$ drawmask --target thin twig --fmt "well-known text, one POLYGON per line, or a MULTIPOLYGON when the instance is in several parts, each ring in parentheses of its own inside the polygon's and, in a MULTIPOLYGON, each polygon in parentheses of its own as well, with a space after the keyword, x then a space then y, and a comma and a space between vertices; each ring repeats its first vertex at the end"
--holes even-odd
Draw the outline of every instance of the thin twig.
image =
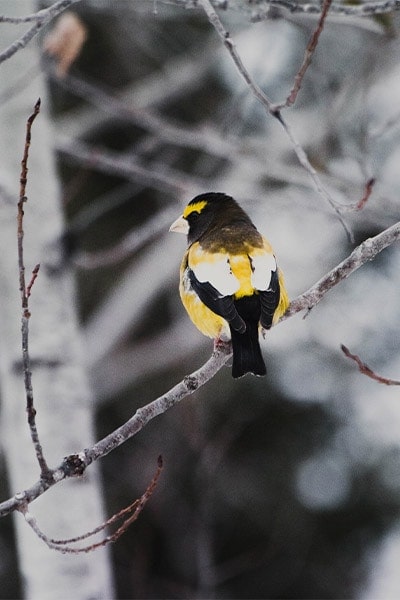
POLYGON ((34 404, 32 382, 32 375, 30 367, 29 342, 29 321, 30 317, 29 304, 29 297, 35 280, 38 274, 39 268, 37 264, 32 273, 32 277, 27 287, 25 277, 24 250, 23 242, 24 238, 23 220, 24 214, 24 205, 27 201, 26 190, 28 171, 28 164, 29 152, 31 141, 31 129, 34 121, 40 110, 40 98, 35 105, 33 112, 27 121, 25 143, 21 164, 20 187, 20 195, 17 207, 17 240, 18 252, 19 286, 21 297, 22 314, 21 319, 22 359, 26 397, 26 408, 30 432, 36 455, 41 471, 41 477, 45 479, 49 476, 49 468, 43 454, 43 450, 40 442, 36 422, 36 411, 34 404))
POLYGON ((382 384, 390 386, 400 386, 400 381, 383 377, 377 374, 365 363, 356 355, 351 353, 347 347, 342 344, 341 349, 346 356, 356 362, 361 373, 382 384))
POLYGON ((27 309, 28 304, 28 300, 26 292, 25 277, 25 271, 23 253, 23 240, 24 236, 23 225, 23 218, 24 214, 23 205, 27 200, 26 195, 26 191, 28 168, 27 166, 30 146, 31 142, 31 128, 34 121, 40 110, 40 100, 39 98, 35 105, 33 112, 27 121, 25 143, 23 157, 21 163, 20 188, 20 192, 18 204, 17 223, 18 260, 19 270, 19 287, 21 295, 22 305, 22 309, 27 309))
POLYGON ((81 141, 58 140, 57 145, 58 152, 73 162, 85 162, 90 165, 91 169, 114 175, 118 175, 154 188, 166 193, 182 195, 194 194, 205 189, 205 183, 168 168, 155 164, 145 166, 134 161, 129 154, 120 154, 101 148, 95 148, 81 141))
POLYGON ((221 40, 231 56, 240 74, 257 100, 271 113, 275 112, 275 107, 272 101, 254 81, 245 66, 237 51, 234 43, 229 33, 225 28, 220 19, 210 0, 199 0, 199 2, 207 16, 211 24, 215 29, 221 40))
POLYGON ((133 254, 150 241, 164 232, 166 223, 170 222, 174 211, 170 209, 167 209, 162 212, 157 214, 142 226, 131 231, 116 244, 108 248, 92 252, 86 251, 82 251, 74 257, 74 264, 85 270, 93 269, 106 266, 115 265, 133 254))
POLYGON ((362 210, 369 199, 373 190, 373 188, 375 184, 375 178, 370 178, 367 182, 365 188, 363 197, 358 202, 355 207, 355 210, 362 210))
POLYGON ((20 17, 16 17, 0 16, 0 23, 8 23, 17 24, 31 22, 41 22, 44 20, 53 18, 68 8, 73 4, 81 0, 59 0, 52 5, 46 8, 40 10, 34 13, 20 17))
POLYGON ((306 48, 302 64, 298 72, 295 77, 294 84, 285 102, 281 107, 282 108, 292 106, 296 100, 302 84, 303 79, 312 59, 313 55, 318 43, 320 35, 323 30, 325 21, 330 7, 332 3, 332 0, 324 0, 322 6, 321 14, 316 28, 313 32, 306 48))
POLYGON ((301 145, 295 137, 291 128, 286 120, 284 120, 280 112, 278 112, 278 119, 292 143, 295 152, 300 163, 308 173, 314 183, 316 189, 322 197, 331 207, 335 212, 338 219, 346 233, 350 243, 354 243, 354 236, 352 232, 341 214, 339 205, 334 200, 322 183, 320 178, 316 170, 310 162, 306 153, 301 145))
POLYGON ((341 210, 346 212, 351 211, 359 211, 363 209, 368 201, 371 195, 376 181, 375 178, 371 178, 366 182, 363 195, 358 202, 348 205, 342 205, 341 210))
POLYGON ((26 295, 28 299, 30 297, 32 288, 37 277, 39 273, 40 265, 41 264, 37 264, 32 271, 32 276, 30 281, 26 288, 26 295))
POLYGON ((128 506, 121 510, 103 523, 92 530, 76 537, 62 540, 57 540, 49 537, 40 529, 34 516, 29 512, 27 504, 21 505, 19 509, 27 522, 39 538, 43 540, 49 548, 56 550, 64 554, 75 554, 88 553, 112 543, 116 542, 126 531, 131 524, 136 521, 156 488, 163 466, 162 456, 159 456, 157 470, 151 482, 148 486, 143 495, 128 506), (109 526, 122 520, 122 523, 114 533, 108 535, 98 542, 85 546, 76 548, 70 545, 89 538, 103 531, 109 526))
MULTIPOLYGON (((385 0, 382 2, 367 2, 356 5, 337 3, 332 4, 330 12, 338 16, 346 17, 351 16, 357 16, 362 17, 386 14, 400 9, 400 0, 385 0)), ((264 0, 265 5, 280 7, 290 11, 292 14, 297 13, 321 15, 323 8, 319 2, 313 3, 301 3, 295 0, 264 0)), ((261 0, 260 5, 264 3, 261 0)))
POLYGON ((137 108, 132 105, 127 106, 124 102, 104 90, 100 84, 91 83, 86 80, 75 75, 67 74, 61 79, 57 77, 53 68, 48 68, 47 73, 50 78, 57 81, 57 85, 82 98, 103 112, 123 120, 131 122, 146 130, 161 141, 181 147, 197 149, 219 157, 228 158, 232 153, 232 140, 221 136, 211 128, 207 130, 198 128, 191 128, 175 122, 153 112, 149 109, 137 108))

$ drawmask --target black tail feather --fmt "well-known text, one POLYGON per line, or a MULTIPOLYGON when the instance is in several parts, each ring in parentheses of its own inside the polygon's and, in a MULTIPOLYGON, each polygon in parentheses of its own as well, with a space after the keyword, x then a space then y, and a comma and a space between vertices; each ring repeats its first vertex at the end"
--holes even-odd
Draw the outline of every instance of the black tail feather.
POLYGON ((259 340, 258 321, 246 321, 246 330, 243 334, 231 328, 232 347, 233 353, 232 375, 235 379, 249 373, 261 376, 266 374, 266 367, 262 355, 259 340))

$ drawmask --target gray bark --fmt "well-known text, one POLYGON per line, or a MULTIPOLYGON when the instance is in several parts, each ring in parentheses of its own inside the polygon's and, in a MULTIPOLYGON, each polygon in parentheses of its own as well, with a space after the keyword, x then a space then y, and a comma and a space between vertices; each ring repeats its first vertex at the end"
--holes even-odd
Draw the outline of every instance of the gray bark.
MULTIPOLYGON (((60 260, 58 241, 63 225, 52 152, 52 143, 43 78, 36 74, 39 55, 35 41, 27 47, 0 66, 2 82, 7 82, 7 88, 24 78, 24 85, 0 106, 0 153, 1 159, 0 236, 0 390, 2 403, 1 422, 1 441, 7 464, 11 493, 25 488, 38 479, 39 471, 29 433, 25 410, 25 396, 21 364, 20 297, 18 286, 16 223, 16 208, 19 192, 20 164, 24 142, 26 121, 39 95, 42 100, 42 111, 33 126, 24 224, 26 277, 29 282, 31 269, 39 262, 42 268, 31 293, 30 346, 37 425, 49 467, 54 467, 64 456, 91 444, 93 440, 93 399, 87 382, 75 312, 74 284, 70 272, 51 270, 60 260)), ((113 597, 108 551, 102 549, 87 555, 64 555, 49 549, 29 528, 21 515, 15 516, 20 568, 26 598, 41 600, 107 598, 113 597)), ((80 480, 67 481, 43 496, 29 508, 43 531, 55 538, 67 538, 87 531, 104 521, 99 473, 95 467, 80 480)), ((31 0, 17 2, 1 2, 2 14, 22 15, 34 12, 37 7, 31 0)), ((27 26, 2 26, 2 43, 4 47, 16 39, 27 26)))

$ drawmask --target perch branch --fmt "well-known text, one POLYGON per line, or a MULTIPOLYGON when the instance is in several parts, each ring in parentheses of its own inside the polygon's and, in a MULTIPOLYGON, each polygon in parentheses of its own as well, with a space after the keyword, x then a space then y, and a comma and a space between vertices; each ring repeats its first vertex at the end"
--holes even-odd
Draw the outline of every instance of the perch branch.
POLYGON ((282 319, 285 319, 300 311, 305 309, 308 311, 318 304, 328 291, 351 274, 365 263, 374 259, 376 255, 396 241, 400 239, 400 221, 393 225, 374 237, 369 238, 356 247, 350 255, 337 266, 324 276, 308 290, 292 301, 288 310, 282 319))
POLYGON ((0 503, 0 517, 16 510, 21 510, 45 492, 51 487, 64 479, 83 475, 87 466, 106 455, 136 434, 155 417, 165 412, 177 404, 184 398, 193 393, 213 377, 227 361, 231 355, 230 344, 220 345, 213 353, 209 360, 199 369, 186 377, 169 391, 150 403, 138 409, 131 419, 90 448, 73 455, 66 457, 58 467, 50 472, 50 476, 37 482, 29 488, 16 494, 12 498, 0 503))
MULTIPOLYGON (((231 356, 231 344, 218 344, 210 358, 202 367, 186 377, 169 391, 148 404, 138 409, 135 413, 127 422, 91 447, 73 455, 66 457, 58 467, 50 472, 51 476, 40 480, 30 487, 5 501, 0 504, 0 517, 27 505, 44 493, 48 489, 60 481, 70 477, 81 476, 89 465, 112 451, 142 430, 152 419, 175 406, 183 399, 194 392, 200 387, 206 383, 218 372, 231 356)), ((333 287, 345 279, 353 272, 367 262, 371 260, 385 248, 400 239, 400 221, 374 237, 366 240, 361 244, 343 261, 322 278, 312 287, 292 301, 288 310, 283 319, 288 318, 305 309, 309 311, 312 307, 319 303, 325 294, 333 287)))

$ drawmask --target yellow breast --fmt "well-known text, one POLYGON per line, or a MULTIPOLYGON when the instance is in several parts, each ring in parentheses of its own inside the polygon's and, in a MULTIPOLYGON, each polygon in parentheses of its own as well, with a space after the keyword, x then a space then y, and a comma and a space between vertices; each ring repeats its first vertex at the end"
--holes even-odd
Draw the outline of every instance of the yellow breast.
POLYGON ((188 263, 188 252, 182 260, 180 271, 180 284, 179 288, 181 300, 190 318, 196 327, 205 335, 212 338, 216 338, 220 337, 221 331, 227 329, 227 323, 223 318, 212 311, 203 303, 192 289, 187 273, 188 263))
POLYGON ((197 295, 192 291, 187 291, 181 283, 180 290, 180 294, 182 302, 190 318, 196 327, 205 335, 212 338, 220 338, 222 330, 228 332, 227 323, 223 318, 213 312, 201 302, 197 295))

